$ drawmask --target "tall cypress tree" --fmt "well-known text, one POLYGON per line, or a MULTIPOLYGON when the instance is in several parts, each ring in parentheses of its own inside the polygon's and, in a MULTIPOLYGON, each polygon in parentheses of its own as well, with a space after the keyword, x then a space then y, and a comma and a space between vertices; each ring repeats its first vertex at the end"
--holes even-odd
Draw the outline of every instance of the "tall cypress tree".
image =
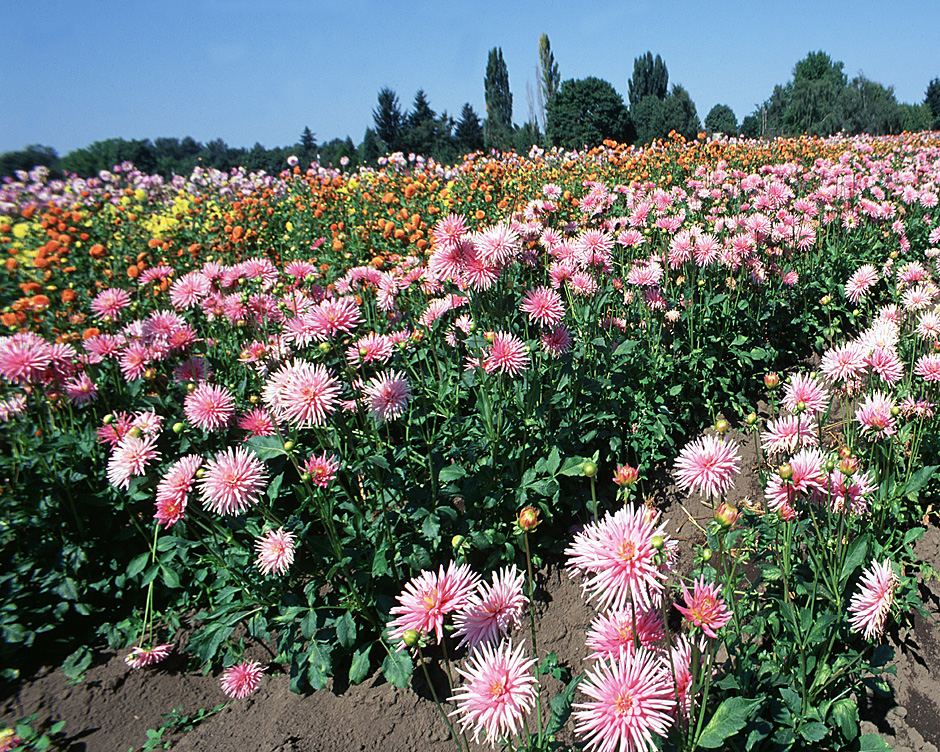
POLYGON ((654 58, 649 50, 646 54, 635 59, 633 75, 628 82, 628 96, 631 112, 643 97, 651 95, 660 100, 664 100, 668 92, 668 72, 664 62, 658 54, 654 58))
POLYGON ((558 64, 555 61, 547 34, 542 34, 539 41, 540 77, 540 84, 546 108, 558 91, 561 84, 558 64))
POLYGON ((484 82, 487 117, 484 127, 484 140, 486 147, 504 150, 510 149, 512 134, 512 96, 509 86, 508 71, 500 48, 494 48, 489 54, 486 74, 484 82))

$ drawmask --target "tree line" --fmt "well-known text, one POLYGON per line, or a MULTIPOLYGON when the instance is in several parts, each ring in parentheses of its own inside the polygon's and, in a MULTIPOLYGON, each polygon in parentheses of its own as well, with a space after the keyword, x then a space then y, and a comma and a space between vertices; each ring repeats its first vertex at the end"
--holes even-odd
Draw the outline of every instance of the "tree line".
POLYGON ((822 51, 811 52, 794 66, 790 82, 775 86, 770 96, 739 122, 728 104, 715 104, 701 122, 689 92, 678 83, 670 87, 667 66, 660 56, 648 52, 636 58, 627 86, 627 102, 610 82, 594 77, 562 80, 547 34, 539 37, 536 87, 527 84, 528 119, 521 125, 513 123, 513 100, 507 67, 500 48, 490 49, 484 79, 486 113, 482 117, 466 102, 457 118, 445 111, 436 114, 425 91, 419 88, 409 109, 403 110, 397 93, 389 87, 380 88, 371 123, 358 146, 348 137, 318 144, 314 133, 306 126, 295 144, 268 149, 257 143, 250 149, 231 147, 220 139, 203 144, 189 137, 134 140, 115 138, 99 141, 60 157, 52 147, 36 145, 0 154, 0 177, 42 165, 57 173, 67 172, 89 177, 127 160, 143 171, 169 177, 174 174, 189 175, 197 165, 228 171, 235 167, 275 174, 285 168, 289 156, 296 156, 303 166, 313 162, 345 170, 378 163, 381 157, 396 152, 430 157, 446 165, 458 161, 466 154, 482 150, 527 152, 532 146, 577 149, 596 146, 606 139, 644 145, 675 132, 690 140, 702 132, 761 138, 802 135, 827 136, 838 133, 882 135, 940 129, 940 77, 929 81, 923 103, 898 103, 893 88, 859 75, 849 80, 843 64, 822 51))

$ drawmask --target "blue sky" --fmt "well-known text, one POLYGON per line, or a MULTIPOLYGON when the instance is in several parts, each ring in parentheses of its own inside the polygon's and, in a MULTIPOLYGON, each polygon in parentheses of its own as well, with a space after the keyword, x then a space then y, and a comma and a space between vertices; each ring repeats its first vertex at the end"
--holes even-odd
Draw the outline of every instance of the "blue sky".
POLYGON ((843 63, 850 78, 859 73, 894 88, 898 101, 922 103, 929 80, 940 75, 940 0, 784 1, 676 0, 666 3, 650 0, 583 2, 544 0, 537 2, 347 0, 341 3, 310 0, 2 0, 4 31, 0 48, 0 152, 40 142, 62 153, 108 137, 141 138, 189 135, 202 142, 222 137, 230 146, 282 146, 295 143, 308 125, 321 143, 335 137, 362 139, 381 86, 393 88, 405 110, 423 87, 433 109, 457 116, 468 101, 482 118, 485 114, 483 82, 489 49, 500 46, 508 67, 516 123, 528 120, 527 82, 535 91, 540 34, 547 33, 563 79, 596 76, 610 82, 625 97, 634 59, 649 50, 665 59, 671 81, 687 88, 702 119, 716 102, 730 105, 739 121, 791 75, 794 64, 811 51, 822 50, 843 63))

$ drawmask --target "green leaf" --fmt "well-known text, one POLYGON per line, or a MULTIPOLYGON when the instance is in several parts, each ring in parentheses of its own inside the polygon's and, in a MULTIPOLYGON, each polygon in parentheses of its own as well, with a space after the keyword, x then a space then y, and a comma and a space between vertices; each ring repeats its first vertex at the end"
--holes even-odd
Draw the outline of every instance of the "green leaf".
POLYGON ((308 665, 307 678, 311 685, 315 689, 322 689, 326 686, 331 668, 331 662, 329 650, 329 646, 314 641, 310 643, 308 650, 308 665))
POLYGON ((892 748, 887 743, 883 738, 876 734, 864 734, 859 739, 859 745, 858 752, 890 752, 892 748))
POLYGON ((817 742, 828 736, 829 730, 824 724, 816 721, 806 723, 799 727, 798 732, 803 738, 810 742, 817 742))
POLYGON ((337 639, 341 646, 348 649, 354 644, 357 631, 355 621, 352 615, 348 611, 336 619, 336 627, 337 639))
POLYGON ((853 571, 864 562, 867 551, 868 540, 867 536, 863 535, 853 541, 848 550, 840 578, 840 583, 844 584, 848 579, 853 571))
POLYGON ((831 712, 831 718, 841 731, 844 737, 849 741, 854 740, 858 735, 859 728, 858 717, 858 711, 856 703, 852 700, 848 698, 841 698, 834 703, 831 712))
POLYGON ((571 706, 575 690, 582 677, 577 675, 569 682, 564 691, 551 699, 550 703, 551 711, 551 715, 545 732, 546 736, 550 737, 556 733, 566 724, 571 712, 571 706))
POLYGON ((149 560, 150 554, 148 551, 139 555, 132 560, 128 566, 126 573, 129 578, 134 577, 144 570, 149 560))
POLYGON ((92 651, 86 646, 82 646, 69 655, 62 664, 62 669, 63 673, 70 681, 70 683, 77 683, 83 681, 84 673, 91 664, 92 660, 92 651))
POLYGON ((403 688, 407 686, 413 671, 413 664, 411 658, 405 650, 397 651, 393 650, 386 657, 382 665, 382 671, 386 678, 392 685, 403 688))
POLYGON ((902 543, 903 546, 922 538, 926 531, 925 528, 920 527, 916 527, 907 531, 904 536, 902 543))
POLYGON ((275 436, 266 437, 260 436, 249 438, 245 443, 255 453, 260 460, 265 461, 279 456, 286 455, 283 443, 280 439, 275 436))
POLYGON ((443 484, 457 480, 466 476, 466 469, 457 464, 448 466, 442 468, 439 473, 439 482, 443 484))
POLYGON ((709 721, 697 742, 699 746, 710 749, 714 749, 722 746, 725 740, 744 728, 749 718, 756 712, 763 702, 762 698, 747 699, 742 697, 730 697, 723 701, 709 721))
POLYGON ((161 565, 162 578, 165 585, 169 588, 174 589, 180 587, 180 582, 178 574, 172 569, 161 565))
POLYGON ((637 341, 628 339, 621 343, 613 353, 614 358, 618 358, 622 356, 628 356, 634 351, 637 345, 637 341))
POLYGON ((266 493, 269 499, 272 503, 276 501, 278 497, 283 480, 283 472, 274 477, 269 484, 266 493))
POLYGON ((791 712, 795 713, 799 713, 801 706, 801 699, 799 694, 789 687, 784 687, 779 690, 782 699, 791 712))
POLYGON ((367 677, 370 666, 369 654, 372 644, 362 647, 356 650, 353 655, 349 671, 349 684, 354 685, 359 684, 367 677))
POLYGON ((907 498, 916 502, 918 493, 926 484, 940 466, 940 465, 933 465, 921 468, 916 472, 907 484, 904 491, 907 498))

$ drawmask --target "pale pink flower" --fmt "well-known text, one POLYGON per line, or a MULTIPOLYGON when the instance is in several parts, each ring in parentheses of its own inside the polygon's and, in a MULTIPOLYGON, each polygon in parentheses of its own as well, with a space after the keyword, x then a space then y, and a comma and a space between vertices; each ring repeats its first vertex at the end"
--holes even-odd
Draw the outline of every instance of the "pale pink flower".
POLYGON ((876 391, 866 397, 862 405, 857 408, 855 417, 857 422, 862 425, 861 434, 870 434, 875 438, 885 438, 893 435, 897 432, 896 421, 892 411, 896 406, 894 400, 886 394, 880 391, 876 391))
POLYGON ((718 587, 713 583, 706 583, 703 576, 695 581, 693 590, 691 594, 683 582, 682 587, 684 606, 676 605, 677 610, 694 625, 701 628, 708 637, 717 638, 717 631, 724 627, 731 618, 731 614, 726 605, 724 599, 719 592, 718 587))
POLYGON ((150 348, 147 345, 140 342, 131 342, 126 347, 120 356, 119 363, 122 374, 127 381, 131 381, 142 378, 153 359, 153 355, 150 348))
POLYGON ((172 643, 166 643, 148 648, 138 647, 133 648, 130 654, 125 657, 125 662, 131 669, 138 669, 159 663, 165 659, 173 649, 172 643))
POLYGON ((528 347, 513 335, 502 332, 496 332, 490 350, 482 365, 487 373, 499 372, 509 374, 513 376, 517 375, 530 366, 530 360, 528 347))
POLYGON ((936 311, 926 311, 919 315, 916 331, 920 337, 928 341, 940 338, 940 312, 936 311))
POLYGON ((108 463, 107 474, 110 484, 117 488, 129 488, 131 478, 143 475, 147 465, 152 461, 160 458, 160 453, 155 449, 156 437, 152 436, 136 436, 128 433, 120 441, 114 449, 108 463))
POLYGON ((783 405, 792 412, 804 412, 809 415, 815 415, 825 411, 829 404, 829 395, 826 389, 820 385, 812 374, 797 373, 792 376, 784 391, 783 405))
POLYGON ((333 337, 339 332, 349 333, 361 323, 361 318, 359 308, 352 296, 335 299, 324 300, 309 313, 314 330, 314 339, 325 340, 333 337))
POLYGON ((826 352, 822 359, 820 370, 833 382, 849 382, 863 373, 867 366, 865 353, 862 347, 856 342, 848 342, 826 352))
POLYGON ((451 213, 437 222, 431 232, 431 238, 433 245, 445 248, 452 248, 459 244, 460 240, 466 234, 467 230, 464 216, 451 213))
POLYGON ((590 702, 574 704, 575 732, 586 737, 586 749, 601 752, 648 752, 656 748, 652 734, 665 737, 672 722, 668 714, 675 702, 673 683, 656 655, 642 647, 632 652, 623 651, 616 658, 599 661, 593 668, 587 669, 578 689, 590 698, 590 702))
POLYGON ((493 573, 492 584, 483 581, 454 618, 455 636, 462 638, 458 646, 467 644, 472 651, 481 643, 493 642, 506 635, 511 628, 518 626, 521 615, 528 601, 523 592, 524 576, 514 565, 493 573))
POLYGON ((223 672, 220 682, 222 690, 226 695, 234 699, 243 699, 255 691, 258 687, 265 669, 258 661, 244 661, 230 667, 223 672))
POLYGON ((255 407, 238 417, 237 422, 238 428, 247 431, 250 436, 272 436, 276 434, 276 427, 274 422, 267 411, 259 407, 255 407))
POLYGON ((591 523, 578 533, 564 554, 570 559, 567 566, 571 573, 580 572, 587 576, 583 589, 589 593, 588 600, 596 598, 600 608, 622 609, 629 601, 644 609, 648 608, 662 596, 666 574, 657 562, 652 540, 656 536, 668 539, 664 524, 657 525, 660 512, 628 504, 613 514, 609 513, 596 523, 591 523))
POLYGON ((194 425, 207 431, 223 428, 228 425, 234 413, 234 398, 230 391, 223 386, 206 383, 202 383, 193 391, 187 395, 184 401, 184 412, 188 420, 194 425))
POLYGON ((851 599, 848 610, 851 615, 850 624, 852 629, 863 634, 865 638, 870 640, 881 634, 894 599, 894 592, 901 582, 890 560, 886 559, 882 562, 873 561, 863 575, 859 590, 851 599))
POLYGON ((586 637, 586 647, 593 652, 588 655, 588 659, 615 659, 621 651, 630 652, 638 646, 650 649, 655 649, 664 636, 664 623, 657 610, 640 610, 635 614, 633 609, 628 606, 624 608, 609 611, 595 618, 588 629, 586 637))
POLYGON ((155 496, 156 508, 154 518, 167 528, 184 518, 188 497, 194 486, 196 473, 203 463, 202 457, 195 455, 187 455, 175 462, 164 475, 157 487, 155 496))
POLYGON ((878 274, 874 266, 870 264, 865 264, 852 274, 845 286, 845 291, 846 297, 854 303, 858 304, 862 298, 866 296, 869 290, 878 280, 878 274))
POLYGON ((767 453, 785 453, 790 454, 805 446, 816 446, 818 442, 813 421, 806 416, 794 415, 792 416, 784 416, 768 423, 762 435, 762 445, 767 453))
POLYGON ((303 469, 310 477, 310 482, 321 488, 326 488, 335 477, 340 463, 334 455, 329 455, 325 450, 320 456, 313 455, 303 464, 303 469))
POLYGON ((116 319, 121 310, 129 306, 131 301, 128 293, 122 289, 116 288, 109 288, 98 293, 91 303, 90 306, 91 311, 96 314, 98 318, 105 319, 105 318, 116 319))
POLYGON ((52 346, 39 336, 31 332, 22 332, 9 337, 0 338, 0 376, 14 384, 34 383, 40 380, 52 362, 53 352, 52 346))
POLYGON ((735 445, 717 436, 705 435, 687 445, 683 449, 677 458, 675 467, 678 486, 685 491, 701 493, 708 497, 716 499, 733 486, 735 476, 739 473, 740 461, 735 445))
POLYGON ((256 566, 266 576, 273 574, 281 575, 288 570, 294 559, 296 538, 292 533, 284 531, 283 526, 274 531, 267 531, 255 541, 255 548, 257 553, 256 566))
POLYGON ((218 515, 238 516, 259 500, 261 491, 265 483, 266 475, 264 465, 251 450, 240 447, 229 447, 206 464, 199 486, 205 508, 218 515))
POLYGON ((328 415, 335 411, 341 387, 337 379, 321 364, 316 365, 296 359, 291 363, 285 364, 269 378, 262 392, 262 397, 278 419, 283 419, 299 427, 324 424, 328 415))
POLYGON ((915 374, 921 376, 926 382, 940 382, 940 354, 928 354, 920 357, 916 362, 914 370, 915 374))
POLYGON ((353 366, 363 363, 386 363, 391 357, 393 353, 393 342, 387 335, 379 335, 373 332, 352 343, 347 350, 346 357, 348 363, 353 366))
POLYGON ((558 293, 549 287, 538 287, 527 292, 520 307, 521 312, 527 313, 531 321, 550 327, 559 323, 564 315, 564 310, 561 299, 558 293))
POLYGON ((479 582, 479 576, 472 572, 469 565, 451 562, 446 570, 441 566, 438 572, 424 571, 407 583, 402 594, 397 597, 399 604, 391 609, 389 613, 399 615, 387 625, 389 637, 400 641, 406 632, 413 629, 422 634, 428 634, 433 631, 439 643, 443 635, 443 619, 446 614, 456 611, 464 606, 479 582))
POLYGON ((504 264, 516 255, 521 249, 521 241, 518 234, 505 223, 500 223, 484 230, 474 236, 474 244, 478 255, 481 261, 490 266, 499 266, 504 264))
POLYGON ((450 699, 458 707, 450 715, 459 717, 459 723, 464 731, 470 727, 474 729, 474 742, 478 740, 481 731, 485 731, 487 741, 495 747, 503 739, 516 734, 526 713, 532 709, 536 695, 535 686, 536 680, 530 671, 536 660, 523 658, 523 644, 514 650, 510 640, 497 647, 487 644, 481 645, 470 657, 467 670, 456 669, 467 682, 458 688, 450 699))
POLYGON ((403 414, 411 399, 411 387, 405 375, 397 371, 391 371, 380 374, 369 381, 363 390, 369 403, 370 410, 375 418, 381 422, 385 422, 399 417, 403 414))
POLYGON ((904 371, 904 367, 893 348, 886 348, 876 347, 869 355, 866 359, 866 363, 871 367, 872 371, 878 374, 882 380, 889 384, 895 384, 902 378, 904 371))

